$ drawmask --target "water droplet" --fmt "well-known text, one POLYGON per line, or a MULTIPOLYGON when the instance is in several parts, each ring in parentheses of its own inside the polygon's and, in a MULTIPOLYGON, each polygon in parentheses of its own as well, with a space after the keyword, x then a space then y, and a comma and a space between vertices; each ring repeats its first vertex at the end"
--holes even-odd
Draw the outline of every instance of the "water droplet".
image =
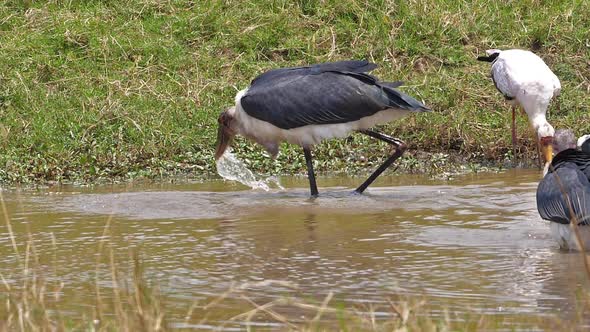
POLYGON ((217 171, 220 176, 227 180, 237 181, 254 189, 261 189, 268 191, 271 189, 270 184, 275 184, 280 189, 284 189, 279 182, 278 178, 274 176, 269 177, 265 179, 260 179, 251 171, 247 168, 246 164, 237 158, 231 151, 232 150, 228 148, 218 161, 216 161, 217 171))

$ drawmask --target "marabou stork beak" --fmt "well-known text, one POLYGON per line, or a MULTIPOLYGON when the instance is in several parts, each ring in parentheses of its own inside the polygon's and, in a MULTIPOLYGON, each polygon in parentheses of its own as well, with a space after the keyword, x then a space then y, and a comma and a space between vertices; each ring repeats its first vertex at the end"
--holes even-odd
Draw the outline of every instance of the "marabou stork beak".
POLYGON ((233 138, 233 136, 230 132, 225 126, 220 123, 218 130, 217 140, 216 145, 215 160, 218 160, 224 153, 227 148, 231 142, 233 138))
POLYGON ((541 153, 543 157, 546 166, 550 164, 553 158, 553 136, 545 136, 547 137, 542 137, 539 139, 539 143, 541 147, 541 153))

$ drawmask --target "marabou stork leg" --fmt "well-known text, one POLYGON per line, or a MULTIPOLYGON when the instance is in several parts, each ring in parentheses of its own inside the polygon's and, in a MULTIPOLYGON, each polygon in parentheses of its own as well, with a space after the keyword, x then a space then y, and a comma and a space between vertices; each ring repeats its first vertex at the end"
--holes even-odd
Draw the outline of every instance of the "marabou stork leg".
POLYGON ((513 158, 516 158, 516 147, 517 143, 516 132, 516 106, 513 105, 512 108, 512 126, 511 130, 512 136, 513 158))
POLYGON ((386 142, 394 146, 395 146, 396 150, 382 165, 369 176, 369 178, 356 189, 355 192, 361 194, 375 179, 397 159, 402 155, 407 148, 407 145, 402 141, 398 139, 384 134, 369 130, 362 130, 358 131, 372 137, 386 142))
POLYGON ((303 149, 306 161, 308 174, 308 177, 310 185, 311 196, 313 197, 317 197, 318 195, 318 191, 315 177, 313 167, 313 163, 312 158, 311 151, 308 147, 303 147, 303 149))

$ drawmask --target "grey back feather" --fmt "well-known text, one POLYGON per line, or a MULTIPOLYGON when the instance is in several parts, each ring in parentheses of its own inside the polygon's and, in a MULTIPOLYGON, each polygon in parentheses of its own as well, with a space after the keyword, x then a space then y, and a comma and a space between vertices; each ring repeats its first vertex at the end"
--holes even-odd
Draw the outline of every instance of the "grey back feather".
POLYGON ((355 121, 386 109, 399 109, 418 112, 429 111, 421 102, 393 88, 401 82, 383 83, 373 76, 364 72, 373 69, 377 65, 363 61, 342 61, 303 67, 275 69, 263 74, 253 80, 252 84, 240 101, 243 109, 249 115, 260 120, 268 122, 282 129, 290 129, 310 125, 333 124, 355 121))

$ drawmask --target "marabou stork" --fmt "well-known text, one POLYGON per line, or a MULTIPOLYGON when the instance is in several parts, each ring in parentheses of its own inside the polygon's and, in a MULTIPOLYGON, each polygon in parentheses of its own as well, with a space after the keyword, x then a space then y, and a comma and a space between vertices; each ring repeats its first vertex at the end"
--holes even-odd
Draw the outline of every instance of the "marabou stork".
POLYGON ((325 139, 347 136, 351 131, 357 131, 386 142, 394 146, 396 150, 365 182, 354 191, 361 193, 388 167, 404 153, 407 144, 398 139, 370 130, 371 127, 397 119, 409 113, 429 111, 421 102, 395 89, 402 82, 381 82, 375 77, 366 73, 376 68, 378 65, 364 61, 341 61, 301 67, 274 69, 260 75, 252 81, 250 87, 237 93, 234 106, 221 113, 218 119, 219 127, 215 157, 217 161, 223 154, 234 135, 241 135, 262 145, 274 159, 278 153, 279 144, 284 141, 302 146, 306 161, 311 193, 314 198, 318 193, 312 162, 311 148, 325 139))
POLYGON ((585 135, 578 140, 578 149, 576 149, 576 143, 573 132, 558 130, 555 134, 554 150, 559 151, 546 170, 546 174, 538 185, 536 197, 538 211, 542 219, 550 221, 551 232, 553 237, 563 249, 578 249, 575 238, 570 223, 576 220, 585 248, 590 248, 590 139, 590 135, 585 135))
POLYGON ((493 49, 486 51, 487 56, 479 56, 478 60, 492 63, 491 76, 496 88, 503 94, 505 98, 512 106, 512 138, 513 152, 516 153, 516 138, 515 109, 518 105, 527 113, 530 123, 537 135, 546 164, 550 163, 553 154, 551 141, 555 131, 553 127, 546 121, 546 112, 551 99, 559 94, 561 89, 560 81, 540 57, 529 51, 517 49, 503 50, 493 49))

